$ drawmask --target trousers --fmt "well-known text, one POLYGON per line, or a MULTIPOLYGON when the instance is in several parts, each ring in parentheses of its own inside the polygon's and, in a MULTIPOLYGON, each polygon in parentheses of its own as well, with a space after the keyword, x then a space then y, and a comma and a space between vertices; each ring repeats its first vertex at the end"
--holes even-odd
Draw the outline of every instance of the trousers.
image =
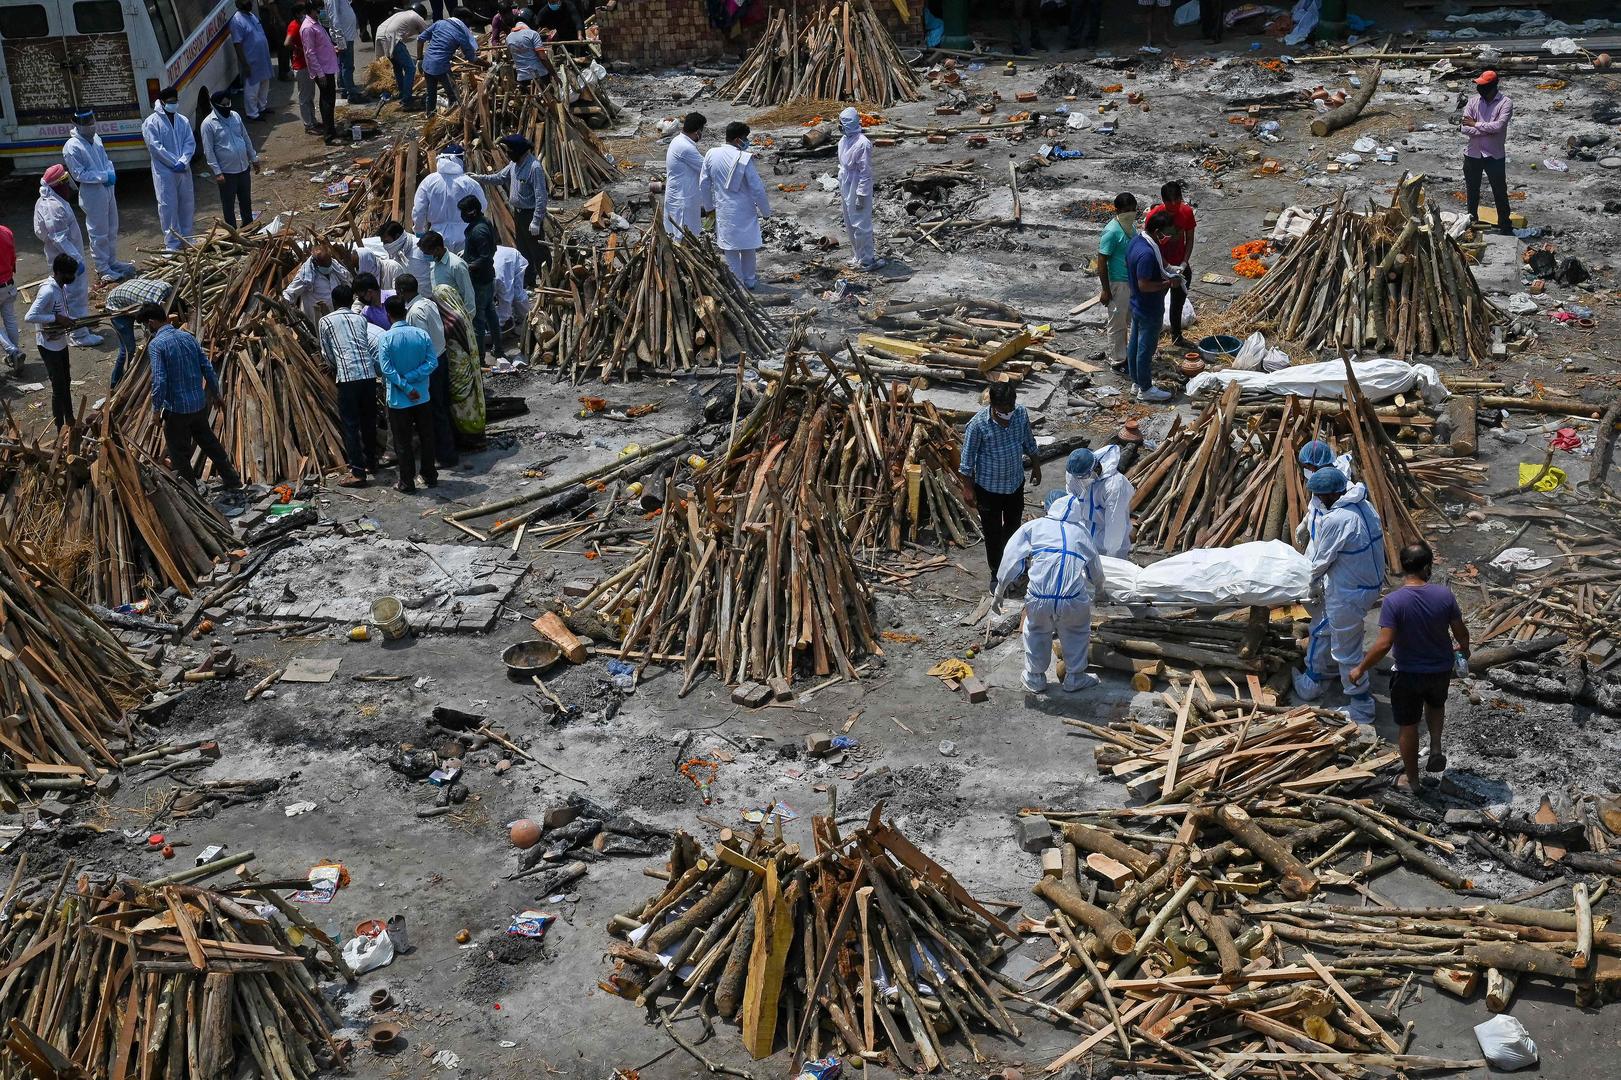
POLYGON ((121 379, 127 365, 137 350, 135 330, 135 320, 133 315, 118 315, 109 319, 118 339, 119 346, 113 370, 110 376, 109 388, 115 388, 121 379))
POLYGON ((307 68, 299 68, 294 71, 299 112, 306 131, 311 131, 317 127, 315 104, 316 92, 315 83, 307 68))
POLYGON ((338 136, 335 117, 336 99, 336 79, 334 75, 325 75, 316 79, 315 84, 318 91, 322 126, 325 137, 330 139, 338 136))
POLYGON ((1069 48, 1095 47, 1098 43, 1103 0, 1071 0, 1069 8, 1068 35, 1068 43, 1069 48))
POLYGON ((1481 193, 1481 181, 1483 174, 1489 181, 1498 218, 1498 231, 1505 234, 1512 234, 1511 215, 1506 178, 1506 162, 1504 158, 1479 157, 1464 157, 1464 174, 1468 211, 1472 220, 1477 220, 1481 193))
MULTIPOLYGON (((1320 697, 1329 678, 1328 663, 1337 665, 1350 716, 1358 723, 1371 724, 1374 718, 1374 701, 1371 689, 1371 675, 1354 682, 1350 678, 1351 671, 1364 659, 1364 621, 1372 600, 1366 606, 1359 600, 1330 598, 1319 609, 1315 604, 1308 608, 1312 613, 1311 636, 1305 661, 1305 670, 1294 674, 1293 681, 1297 700, 1312 701, 1320 697), (1326 643, 1328 656, 1322 655, 1326 643)), ((1377 600, 1377 590, 1371 590, 1370 597, 1377 600)))
POLYGON ((413 486, 419 469, 423 481, 430 485, 437 483, 438 473, 435 461, 435 426, 432 399, 430 402, 404 409, 389 408, 389 424, 399 469, 399 485, 413 486))
POLYGON ((414 107, 414 86, 417 69, 414 57, 409 47, 403 42, 397 42, 389 56, 395 79, 399 98, 402 105, 408 108, 414 107))
POLYGON ((489 283, 474 283, 475 307, 473 314, 475 333, 478 339, 481 361, 487 353, 501 355, 500 344, 500 329, 501 321, 497 312, 495 297, 496 284, 492 279, 489 283))
POLYGON ((1126 365, 1129 360, 1128 346, 1131 323, 1129 288, 1128 281, 1110 281, 1111 298, 1107 305, 1107 315, 1105 327, 1107 356, 1111 363, 1126 365))
POLYGON ((190 171, 176 172, 168 168, 154 165, 151 171, 155 190, 160 228, 164 234, 166 250, 177 251, 185 247, 185 238, 194 233, 195 193, 193 176, 190 171))
POLYGON ((446 95, 448 105, 453 106, 458 102, 459 98, 452 78, 450 74, 435 75, 424 72, 424 77, 426 84, 427 110, 430 114, 437 110, 438 96, 439 89, 442 87, 446 95))
POLYGON ((1128 349, 1128 375, 1139 390, 1146 391, 1152 387, 1152 363, 1157 352, 1162 326, 1162 319, 1159 312, 1144 316, 1133 311, 1131 315, 1128 349))
POLYGON ((18 291, 14 283, 9 282, 0 287, 0 328, 0 348, 10 357, 19 357, 23 352, 20 336, 20 330, 16 312, 16 305, 18 291))
POLYGON ((247 120, 257 120, 269 105, 269 94, 270 80, 249 81, 244 76, 244 114, 247 120))
POLYGON ((1012 493, 993 493, 976 484, 973 489, 993 583, 999 570, 1007 541, 1020 526, 1024 500, 1024 489, 1022 485, 1012 493))
POLYGON ((1065 601, 1031 601, 1026 604, 1023 633, 1026 684, 1039 688, 1045 686, 1047 671, 1052 659, 1052 646, 1055 635, 1060 642, 1066 667, 1065 689, 1073 689, 1078 679, 1086 672, 1091 630, 1091 603, 1084 599, 1065 601))
POLYGON ((222 215, 227 224, 234 228, 248 224, 252 222, 251 199, 252 173, 250 169, 237 173, 227 173, 218 185, 222 208, 222 215))
POLYGON ((432 444, 433 456, 439 467, 449 468, 459 464, 459 449, 456 439, 452 411, 452 396, 447 353, 440 356, 434 370, 430 375, 430 414, 432 421, 434 440, 432 444))
POLYGON ((724 249, 724 255, 728 266, 735 277, 748 289, 753 289, 758 285, 757 262, 757 249, 740 250, 724 249))
POLYGON ((871 194, 862 195, 851 192, 841 194, 845 221, 850 238, 854 263, 864 269, 872 267, 876 263, 875 242, 873 223, 873 198, 871 194))
POLYGON ((192 460, 195 450, 200 450, 222 479, 227 490, 241 487, 241 480, 226 452, 208 425, 206 408, 189 413, 165 412, 163 416, 163 427, 167 449, 172 469, 186 482, 193 485, 198 483, 192 460))
POLYGON ((343 428, 345 459, 355 477, 363 479, 370 473, 376 473, 380 457, 377 426, 377 384, 375 379, 359 379, 337 383, 339 415, 343 428))
POLYGON ((52 415, 56 428, 60 429, 73 421, 72 397, 70 381, 69 349, 52 350, 40 346, 39 354, 45 367, 51 390, 52 415))
POLYGON ((346 99, 354 99, 357 95, 357 89, 354 80, 355 58, 355 46, 353 42, 349 42, 342 51, 338 53, 339 66, 338 83, 346 99))
POLYGON ((117 272, 117 245, 119 221, 113 186, 98 184, 82 186, 79 191, 79 204, 84 213, 93 258, 97 272, 104 276, 111 276, 117 272))
POLYGON ((536 211, 530 208, 514 209, 514 227, 516 246, 527 262, 524 278, 525 288, 534 289, 540 268, 550 261, 550 250, 542 241, 541 237, 531 235, 529 230, 536 211))

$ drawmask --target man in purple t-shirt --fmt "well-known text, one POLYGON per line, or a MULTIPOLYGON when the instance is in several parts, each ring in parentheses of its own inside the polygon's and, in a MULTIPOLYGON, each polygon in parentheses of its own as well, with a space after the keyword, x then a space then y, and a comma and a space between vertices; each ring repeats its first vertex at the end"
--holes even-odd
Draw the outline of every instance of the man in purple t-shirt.
POLYGON ((1441 745, 1445 706, 1456 655, 1470 656, 1470 638, 1455 596, 1446 586, 1429 583, 1434 555, 1427 544, 1420 542, 1401 549, 1400 561, 1404 576, 1403 587, 1386 596, 1381 607, 1379 637, 1349 678, 1354 682, 1360 680, 1393 648, 1395 668, 1390 684, 1390 701, 1394 719, 1399 727, 1399 747, 1405 771, 1397 786, 1416 789, 1419 784, 1418 761, 1418 724, 1422 718, 1428 727, 1430 747, 1425 768, 1432 773, 1444 771, 1447 763, 1441 745))

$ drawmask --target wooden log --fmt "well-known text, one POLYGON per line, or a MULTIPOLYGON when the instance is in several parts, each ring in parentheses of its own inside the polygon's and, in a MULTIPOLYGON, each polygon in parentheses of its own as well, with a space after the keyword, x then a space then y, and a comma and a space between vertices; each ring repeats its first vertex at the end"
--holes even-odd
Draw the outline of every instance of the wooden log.
POLYGON ((1062 825, 1063 838, 1081 850, 1103 854, 1130 867, 1137 877, 1142 878, 1152 873, 1159 866, 1159 860, 1099 829, 1077 822, 1067 822, 1062 825))
POLYGON ((1087 902, 1076 888, 1061 880, 1045 878, 1033 886, 1033 891, 1066 915, 1092 930, 1103 944, 1114 956, 1129 955, 1136 943, 1136 935, 1129 930, 1112 914, 1087 902))
POLYGON ((1303 899, 1314 892, 1318 883, 1316 876, 1295 858, 1284 843, 1261 829, 1242 808, 1228 803, 1217 812, 1217 819, 1238 842, 1252 851, 1281 875, 1280 889, 1292 899, 1303 899))

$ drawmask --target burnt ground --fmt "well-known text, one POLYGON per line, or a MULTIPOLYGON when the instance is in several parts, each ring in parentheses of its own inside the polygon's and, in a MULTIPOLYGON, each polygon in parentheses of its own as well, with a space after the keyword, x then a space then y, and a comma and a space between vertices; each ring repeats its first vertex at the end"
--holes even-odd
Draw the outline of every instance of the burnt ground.
MULTIPOLYGON (((598 989, 606 920, 659 888, 640 871, 662 859, 602 859, 558 898, 506 878, 517 866, 504 826, 575 793, 705 841, 772 801, 793 809, 787 833, 808 844, 807 819, 837 793, 840 817, 862 815, 880 799, 904 830, 981 896, 1020 900, 1039 868, 1011 839, 1017 808, 1119 806, 1124 791, 1095 777, 1089 738, 1067 734, 1061 716, 1107 722, 1134 707, 1152 709, 1113 674, 1088 697, 1023 695, 1016 642, 997 645, 973 662, 993 690, 988 705, 968 705, 922 671, 977 641, 959 622, 985 588, 982 552, 953 552, 950 565, 883 596, 881 619, 922 643, 892 643, 861 685, 835 684, 797 702, 747 713, 711 678, 678 699, 679 675, 651 668, 632 695, 613 689, 603 660, 553 673, 547 684, 571 709, 559 720, 533 686, 508 680, 498 658, 563 582, 605 569, 574 550, 544 551, 532 537, 518 551, 533 567, 490 634, 351 643, 340 626, 299 639, 236 641, 250 669, 233 682, 192 688, 163 725, 165 737, 218 739, 225 756, 202 777, 281 780, 274 795, 212 816, 162 822, 182 861, 219 842, 278 877, 337 859, 353 877, 330 906, 304 908, 331 933, 347 935, 364 918, 404 915, 414 951, 361 981, 342 1007, 359 1027, 371 1018, 364 997, 378 985, 392 989, 409 1048, 394 1059, 357 1054, 358 1074, 599 1077, 638 1065, 645 1080, 692 1076, 698 1070, 630 1005, 598 989), (436 704, 482 713, 575 782, 488 747, 466 755, 467 801, 443 816, 420 817, 439 792, 390 768, 400 744, 438 745, 427 723, 436 704), (331 684, 277 686, 275 695, 245 705, 241 692, 261 675, 300 656, 342 659, 331 684), (854 712, 856 747, 836 766, 797 754, 805 733, 840 729, 854 712), (504 936, 511 916, 531 906, 558 916, 540 945, 504 936), (720 763, 708 803, 675 766, 692 755, 720 763), (397 682, 355 682, 360 673, 404 676, 397 682)), ((845 274, 842 250, 818 252, 817 237, 843 238, 835 197, 816 184, 834 163, 766 152, 763 169, 778 218, 760 266, 775 290, 825 332, 854 332, 860 302, 948 295, 988 296, 1055 325, 1059 350, 1088 357, 1101 346, 1096 328, 1063 320, 1094 289, 1086 268, 1103 220, 1093 206, 1125 188, 1151 200, 1163 179, 1180 178, 1201 219, 1195 270, 1227 274, 1229 247, 1264 234, 1267 211, 1348 197, 1384 203, 1403 170, 1423 170, 1444 207, 1463 189, 1457 141, 1447 122, 1463 85, 1399 67, 1359 125, 1321 141, 1307 134, 1308 112, 1279 113, 1281 143, 1265 144, 1226 121, 1227 100, 1346 80, 1333 65, 1269 70, 1277 42, 1252 53, 1238 36, 1222 51, 1189 42, 1172 61, 1125 63, 1136 29, 1108 29, 1104 53, 1041 56, 1004 78, 999 63, 964 72, 970 101, 1038 89, 1034 110, 1116 120, 1117 134, 1062 130, 1061 142, 1088 155, 1023 174, 1024 227, 940 235, 941 251, 904 233, 913 197, 896 182, 913 167, 945 160, 975 162, 975 218, 1009 217, 1008 160, 1025 161, 1043 140, 993 140, 985 151, 909 140, 877 153, 879 250, 895 262, 882 277, 845 274), (1398 149, 1398 159, 1329 174, 1323 166, 1366 134, 1398 149), (1148 113, 1099 93, 1115 82, 1146 95, 1148 113), (1256 177, 1249 151, 1284 163, 1281 175, 1256 177)), ((1441 371, 1599 401, 1615 393, 1618 307, 1612 253, 1621 174, 1573 158, 1564 174, 1529 165, 1564 156, 1567 136, 1615 132, 1597 120, 1621 95, 1616 76, 1581 75, 1555 91, 1518 79, 1510 187, 1526 196, 1515 205, 1596 274, 1590 288, 1548 290, 1594 309, 1598 329, 1586 332, 1538 316, 1522 324, 1529 346, 1477 371, 1442 360, 1441 371)), ((491 380, 531 405, 431 494, 407 501, 385 487, 316 498, 335 522, 371 518, 386 537, 466 544, 438 515, 540 482, 523 472, 543 461, 554 478, 606 462, 625 444, 683 430, 694 414, 693 379, 575 387, 536 371, 491 380), (586 390, 618 406, 656 402, 662 409, 633 427, 575 414, 586 390)), ((1451 700, 1449 800, 1530 807, 1544 794, 1616 790, 1621 728, 1614 717, 1528 699, 1473 680, 1451 700)), ((616 72, 612 86, 629 119, 607 135, 611 151, 635 164, 612 190, 620 212, 643 224, 651 214, 646 182, 663 168, 655 121, 699 107, 714 130, 759 112, 715 100, 705 71, 616 72)), ((39 870, 65 860, 152 877, 174 867, 144 848, 144 834, 170 782, 134 779, 114 799, 77 815, 107 832, 68 828, 21 841, 39 870)), ((1514 1009, 1541 1046, 1543 1077, 1601 1077, 1618 1046, 1615 1024, 1533 987, 1514 1009)), ((264 145, 269 174, 255 185, 260 205, 319 216, 314 176, 357 155, 311 145, 285 111, 264 145)), ((1081 391, 1124 384, 1109 372, 1048 378, 1035 400, 1044 436, 1082 429, 1101 438, 1134 414, 1161 431, 1170 410, 1128 407, 1081 391)), ((1470 1058, 1484 1007, 1423 991, 1412 1052, 1470 1058)), ((1478 524, 1458 517, 1425 521, 1450 575, 1503 547, 1519 524, 1492 518, 1478 524)), ((1491 491, 1515 482, 1518 462, 1538 459, 1549 417, 1514 412, 1499 419, 1529 440, 1480 439, 1491 491)), ((1031 1018, 1022 1043, 992 1043, 996 1062, 1038 1066, 1074 1044, 1076 1037, 1031 1018)), ((148 180, 137 173, 120 178, 126 256, 156 237, 148 180)), ((24 281, 40 274, 40 256, 27 238, 32 179, 0 185, 2 218, 19 233, 24 281)), ((105 385, 112 349, 75 351, 78 390, 93 401, 105 385)), ((1443 902, 1433 885, 1395 873, 1375 886, 1395 902, 1443 902)), ((45 395, 0 389, 24 427, 37 427, 45 395)), ((1242 288, 1198 284, 1193 302, 1208 319, 1242 288)), ((734 1030, 724 1026, 705 1052, 744 1067, 734 1030)), ((933 95, 885 115, 920 126, 935 121, 933 95)), ((791 122, 755 126, 782 148, 801 130, 791 122)), ((1490 880, 1508 894, 1529 884, 1499 873, 1490 880)), ((1559 462, 1578 478, 1588 466, 1578 453, 1559 462)), ((786 1071, 777 1059, 754 1069, 759 1076, 786 1071)), ((213 194, 198 186, 204 219, 213 194)), ((1480 595, 1459 585, 1467 609, 1480 595)))

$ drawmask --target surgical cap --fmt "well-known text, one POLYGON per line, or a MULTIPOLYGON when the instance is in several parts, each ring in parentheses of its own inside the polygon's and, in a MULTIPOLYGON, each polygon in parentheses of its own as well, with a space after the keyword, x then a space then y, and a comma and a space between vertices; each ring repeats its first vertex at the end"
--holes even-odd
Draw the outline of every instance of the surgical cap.
POLYGON ((1096 463, 1095 455, 1090 449, 1082 447, 1077 449, 1070 454, 1067 460, 1066 472, 1071 475, 1082 476, 1090 475, 1094 470, 1096 463))
POLYGON ((1304 445, 1299 452, 1298 461, 1301 466, 1309 468, 1318 469, 1333 465, 1335 458, 1332 448, 1325 442, 1321 440, 1312 440, 1304 445))
POLYGON ((1323 494, 1344 491, 1348 485, 1347 477, 1339 468, 1329 466, 1320 469, 1311 475, 1307 482, 1308 490, 1315 494, 1323 494))
POLYGON ((1053 490, 1046 495, 1044 501, 1044 509, 1049 509, 1058 501, 1066 497, 1067 493, 1061 490, 1053 490))

